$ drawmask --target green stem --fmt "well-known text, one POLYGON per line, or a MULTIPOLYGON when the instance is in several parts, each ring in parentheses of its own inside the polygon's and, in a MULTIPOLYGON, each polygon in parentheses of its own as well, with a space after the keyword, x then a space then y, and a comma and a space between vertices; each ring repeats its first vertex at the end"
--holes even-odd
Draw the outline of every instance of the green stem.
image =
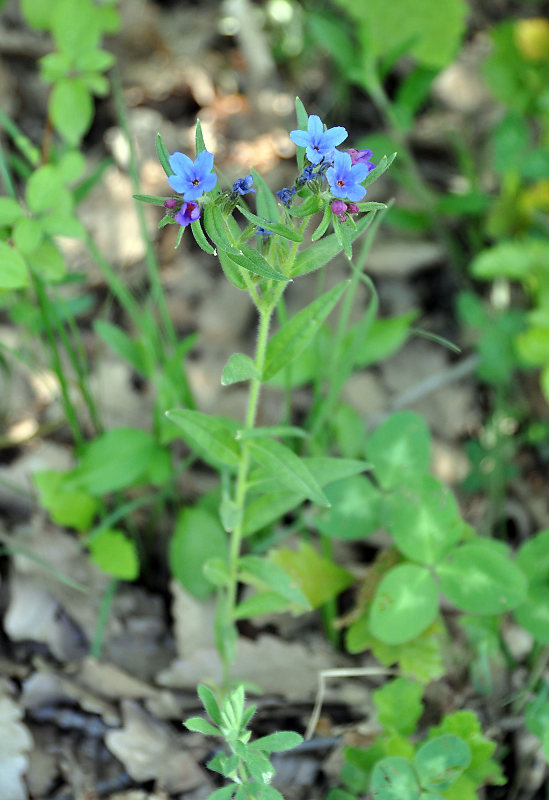
POLYGON ((90 655, 94 658, 99 659, 101 652, 105 629, 111 609, 114 598, 118 585, 118 579, 112 578, 102 598, 98 618, 90 651, 90 655))

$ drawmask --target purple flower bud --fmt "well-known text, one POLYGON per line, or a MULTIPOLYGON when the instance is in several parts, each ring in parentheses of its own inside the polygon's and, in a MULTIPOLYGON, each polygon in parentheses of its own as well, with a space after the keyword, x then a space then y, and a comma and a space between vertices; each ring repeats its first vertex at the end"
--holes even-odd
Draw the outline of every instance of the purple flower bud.
POLYGON ((348 205, 348 209, 347 209, 350 214, 355 214, 359 212, 359 208, 357 204, 351 201, 348 205))
POLYGON ((240 195, 242 196, 246 194, 251 192, 255 193, 256 189, 252 188, 253 182, 253 177, 251 174, 243 178, 239 178, 233 183, 232 192, 234 196, 240 195))
POLYGON ((180 210, 175 215, 175 220, 183 227, 187 226, 198 219, 200 215, 200 208, 198 204, 189 200, 188 202, 184 202, 180 210))
POLYGON ((176 208, 179 202, 176 198, 169 198, 164 201, 164 208, 172 210, 176 208))
POLYGON ((291 188, 285 187, 276 192, 277 196, 283 205, 289 207, 291 203, 293 196, 296 192, 295 186, 291 188))
POLYGON ((351 159, 351 163, 354 167, 355 164, 364 164, 368 167, 368 172, 375 168, 375 164, 369 160, 373 156, 373 151, 369 149, 358 150, 355 148, 348 148, 346 152, 350 155, 351 159))
POLYGON ((341 219, 345 214, 347 210, 347 205, 341 200, 334 200, 331 204, 331 209, 333 214, 337 216, 341 219))

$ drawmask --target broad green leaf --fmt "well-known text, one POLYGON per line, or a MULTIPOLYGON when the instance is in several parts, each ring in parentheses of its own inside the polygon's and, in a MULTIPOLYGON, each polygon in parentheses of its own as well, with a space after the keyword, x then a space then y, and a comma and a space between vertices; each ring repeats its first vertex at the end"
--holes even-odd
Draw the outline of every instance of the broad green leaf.
POLYGON ((253 741, 248 745, 249 749, 256 750, 260 750, 268 753, 286 751, 295 747, 302 743, 303 737, 298 733, 291 731, 279 731, 272 734, 261 737, 253 741))
POLYGON ((245 280, 242 275, 240 267, 227 253, 220 249, 218 252, 218 258, 224 273, 228 280, 238 289, 246 291, 247 289, 247 285, 245 280))
POLYGON ((312 608, 316 608, 334 598, 353 582, 353 576, 346 570, 333 563, 331 559, 320 556, 314 548, 306 542, 301 542, 298 552, 283 548, 269 552, 269 560, 287 572, 306 596, 312 608))
POLYGON ((224 386, 232 384, 237 382, 258 379, 261 377, 252 359, 247 355, 240 353, 235 353, 230 356, 228 361, 223 370, 220 383, 224 386))
POLYGON ((380 527, 380 516, 382 500, 381 494, 367 478, 359 475, 334 482, 324 491, 332 507, 315 517, 314 523, 321 532, 330 537, 347 540, 362 539, 368 536, 380 527))
POLYGON ((232 466, 238 466, 240 459, 240 448, 234 437, 233 432, 219 419, 195 410, 183 409, 175 409, 166 412, 166 416, 183 431, 183 437, 189 446, 196 451, 203 457, 209 457, 215 461, 232 466))
POLYGON ((83 51, 76 56, 75 63, 77 68, 81 73, 104 72, 114 64, 115 60, 114 54, 105 50, 97 49, 83 51))
MULTIPOLYGON (((238 249, 232 248, 229 252, 231 259, 241 267, 251 272, 267 279, 284 282, 290 279, 271 266, 269 263, 258 251, 246 244, 241 244, 238 249)), ((224 244, 217 245, 224 250, 224 244)))
POLYGON ((272 591, 262 591, 246 597, 237 606, 233 615, 234 620, 249 619, 256 616, 260 616, 265 614, 280 613, 291 611, 300 613, 305 610, 309 610, 309 605, 305 608, 301 607, 297 608, 279 593, 272 591))
POLYGON ((92 538, 89 544, 90 559, 105 572, 118 579, 131 581, 136 579, 139 574, 139 559, 135 543, 125 535, 122 531, 114 529, 103 529, 92 538))
POLYGON ((444 14, 440 14, 440 7, 437 0, 394 0, 389 6, 381 0, 370 0, 364 4, 356 4, 348 0, 338 0, 352 15, 357 18, 364 31, 363 38, 363 47, 367 49, 368 54, 376 58, 382 57, 403 46, 418 62, 427 66, 438 68, 446 66, 456 54, 465 31, 465 23, 469 8, 463 0, 446 0, 444 7, 444 14))
POLYGON ((371 469, 371 464, 365 461, 361 460, 346 458, 335 458, 324 456, 306 457, 303 460, 316 479, 320 486, 324 486, 353 476, 371 469))
POLYGON ((293 317, 272 337, 267 346, 263 374, 263 381, 271 378, 281 369, 289 363, 303 351, 334 307, 349 284, 346 280, 322 295, 293 317))
POLYGON ((28 25, 37 30, 47 30, 50 25, 51 14, 54 4, 49 2, 45 3, 41 0, 21 0, 21 11, 28 25))
POLYGON ((549 325, 533 325, 518 335, 515 343, 516 351, 523 363, 529 366, 543 366, 549 362, 549 325))
POLYGON ((203 602, 214 591, 214 587, 204 575, 204 566, 210 558, 219 557, 226 562, 228 558, 228 545, 227 536, 217 518, 203 508, 184 508, 179 512, 174 532, 170 541, 169 554, 169 562, 172 573, 185 589, 203 602))
POLYGON ((356 351, 355 362, 358 366, 364 367, 383 361, 398 350, 409 338, 411 325, 418 316, 418 311, 412 310, 401 315, 384 319, 380 318, 373 321, 368 331, 368 335, 356 351))
POLYGON ((214 692, 207 686, 203 684, 198 684, 197 691, 198 695, 208 715, 213 722, 218 725, 221 723, 220 709, 214 692))
POLYGON ((220 736, 221 734, 219 730, 206 720, 201 717, 192 717, 183 722, 184 725, 189 731, 201 733, 205 735, 220 736))
MULTIPOLYGON (((341 252, 342 247, 338 241, 336 235, 332 234, 323 238, 300 252, 297 256, 294 262, 291 273, 292 277, 303 275, 319 269, 333 259, 337 254, 341 252)), ((351 236, 351 241, 356 240, 369 226, 373 221, 375 214, 369 214, 364 216, 356 223, 351 236)))
POLYGON ((486 280, 504 278, 526 282, 534 278, 537 273, 546 269, 547 261, 549 257, 549 243, 542 239, 527 238, 522 240, 505 241, 483 251, 473 259, 471 266, 472 275, 476 278, 486 280))
POLYGON ((214 557, 208 559, 203 566, 203 573, 207 580, 216 587, 224 587, 230 585, 230 578, 226 561, 218 557, 214 557))
POLYGON ((38 214, 48 210, 60 211, 59 205, 63 195, 68 195, 61 182, 60 176, 56 169, 49 163, 40 167, 32 173, 27 182, 25 190, 25 195, 28 207, 33 213, 38 214))
POLYGON ((431 458, 431 444, 429 431, 425 419, 411 411, 402 411, 393 414, 375 430, 367 442, 366 455, 373 465, 375 476, 384 489, 398 488, 411 475, 415 477, 429 471, 431 458))
POLYGON ((389 644, 398 644, 411 640, 429 626, 434 620, 438 611, 438 589, 428 570, 423 567, 410 564, 401 564, 391 569, 383 578, 377 587, 372 603, 369 616, 371 632, 380 640, 389 644))
POLYGON ((457 503, 452 492, 431 475, 425 475, 389 494, 384 505, 384 517, 388 528, 399 550, 412 561, 417 561, 427 564, 434 564, 458 543, 462 535, 463 523, 457 503))
POLYGON ((276 199, 267 183, 261 175, 253 169, 250 170, 253 177, 255 186, 257 187, 256 199, 258 216, 267 220, 278 221, 280 217, 280 209, 276 199))
POLYGON ((372 772, 370 783, 370 790, 375 800, 420 800, 420 787, 411 763, 408 759, 400 756, 392 756, 381 760, 375 766, 372 772))
POLYGON ((136 484, 146 474, 155 449, 155 440, 149 432, 136 428, 122 427, 110 430, 94 439, 87 447, 79 465, 73 472, 70 488, 85 491, 94 496, 101 496, 136 484))
POLYGON ((312 501, 323 506, 330 506, 329 502, 316 480, 306 465, 294 452, 280 443, 270 439, 251 440, 251 447, 252 457, 264 468, 271 471, 273 475, 291 491, 297 491, 301 492, 312 501))
POLYGON ((261 590, 267 587, 283 597, 287 601, 297 608, 309 610, 311 606, 306 596, 295 582, 292 576, 281 567, 269 559, 251 555, 241 556, 239 563, 239 570, 240 580, 255 586, 261 590))
POLYGON ((54 282, 62 280, 65 276, 67 272, 67 267, 64 259, 60 251, 52 241, 43 241, 40 245, 29 254, 27 258, 29 265, 39 273, 42 279, 48 282, 54 282))
POLYGON ((50 213, 41 220, 42 226, 45 232, 51 236, 63 236, 71 238, 84 238, 86 234, 85 228, 75 216, 67 214, 50 213))
POLYGON ((393 730, 404 736, 409 736, 416 731, 418 722, 423 710, 423 705, 422 701, 423 689, 420 684, 402 677, 398 677, 388 682, 384 686, 373 693, 373 701, 377 711, 378 721, 387 730, 393 730))
POLYGON ((243 523, 243 535, 248 536, 266 527, 300 504, 306 499, 303 493, 285 490, 270 492, 262 495, 247 503, 244 514, 243 523))
POLYGON ((38 248, 43 240, 44 232, 42 227, 41 220, 24 216, 15 222, 12 233, 12 237, 16 248, 22 256, 27 256, 38 248))
POLYGON ((532 634, 537 641, 545 645, 549 644, 549 584, 547 585, 534 585, 529 587, 526 599, 521 605, 514 609, 513 613, 518 623, 524 628, 532 634))
POLYGON ((69 144, 77 146, 90 127, 94 113, 93 103, 90 94, 83 81, 77 78, 67 78, 56 81, 51 92, 49 104, 49 114, 54 127, 69 144))
POLYGON ((467 743, 458 736, 448 733, 429 740, 419 748, 414 757, 414 765, 420 780, 422 787, 430 791, 445 791, 450 787, 471 763, 471 752, 467 743))
POLYGON ((266 228, 274 233, 279 235, 286 239, 295 242, 299 242, 303 241, 303 236, 295 230, 279 222, 269 220, 268 222, 264 219, 254 214, 243 204, 237 206, 237 209, 251 222, 261 227, 266 228))
POLYGON ((237 790, 238 786, 235 784, 230 784, 217 789, 208 796, 207 800, 231 800, 232 796, 237 790))
POLYGON ((429 738, 446 734, 453 734, 460 737, 469 747, 471 754, 471 761, 465 772, 466 776, 473 782, 475 788, 483 785, 488 782, 492 784, 501 785, 506 782, 500 765, 492 757, 496 749, 496 741, 486 738, 483 734, 479 719, 473 711, 460 710, 449 714, 445 715, 440 724, 429 729, 429 738))
POLYGON ((7 290, 24 288, 29 285, 30 281, 26 263, 24 259, 19 252, 4 242, 0 240, 0 290, 7 290))
POLYGON ((174 174, 174 173, 169 163, 169 158, 170 154, 164 143, 160 133, 158 133, 156 139, 156 149, 159 161, 165 173, 168 177, 174 174))
POLYGON ((485 615, 499 614, 517 607, 526 599, 527 579, 521 569, 506 555, 501 550, 497 542, 490 540, 478 541, 474 540, 455 549, 441 562, 435 568, 440 581, 441 590, 455 606, 464 611, 485 615))
POLYGON ((47 470, 33 473, 33 479, 39 493, 41 506, 49 512, 52 520, 59 525, 70 527, 83 532, 89 528, 98 509, 98 501, 85 492, 72 490, 65 487, 71 476, 70 472, 65 473, 52 470, 47 470))
POLYGON ((540 583, 545 584, 549 584, 549 529, 545 529, 523 543, 518 552, 516 560, 518 565, 523 571, 531 583, 535 584, 540 583))
POLYGON ((5 226, 10 226, 20 218, 24 216, 24 211, 16 200, 9 197, 0 197, 0 227, 5 226))
POLYGON ((122 328, 107 321, 103 320, 96 320, 94 323, 94 329, 98 336, 119 356, 130 365, 139 373, 145 375, 147 374, 145 367, 142 348, 135 342, 130 337, 122 328))
POLYGON ((55 0, 51 14, 51 27, 58 49, 75 60, 84 52, 97 50, 101 33, 95 7, 90 0, 55 0))

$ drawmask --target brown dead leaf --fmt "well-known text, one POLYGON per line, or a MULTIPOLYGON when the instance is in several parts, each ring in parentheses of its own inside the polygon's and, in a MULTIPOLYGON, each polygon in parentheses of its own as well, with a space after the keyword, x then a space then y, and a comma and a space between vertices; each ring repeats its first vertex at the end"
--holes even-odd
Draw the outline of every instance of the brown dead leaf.
POLYGON ((127 700, 122 703, 124 726, 121 730, 109 731, 105 734, 105 743, 110 750, 123 764, 129 775, 136 781, 156 780, 158 786, 172 793, 187 791, 195 788, 205 782, 206 777, 192 756, 183 749, 183 739, 175 737, 167 726, 157 721, 133 701, 127 700))
POLYGON ((32 748, 32 738, 26 726, 20 722, 23 713, 13 700, 4 693, 0 686, 0 797, 9 800, 27 800, 28 795, 22 777, 28 766, 27 752, 32 748))

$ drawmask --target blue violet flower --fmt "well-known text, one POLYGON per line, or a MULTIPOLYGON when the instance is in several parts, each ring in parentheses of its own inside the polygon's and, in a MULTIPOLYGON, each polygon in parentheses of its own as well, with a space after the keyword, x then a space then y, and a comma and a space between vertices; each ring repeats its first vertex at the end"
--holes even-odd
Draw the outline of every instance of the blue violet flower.
POLYGON ((331 154, 335 147, 343 142, 348 136, 346 129, 340 126, 325 130, 322 122, 317 115, 310 115, 308 118, 307 131, 297 130, 290 131, 290 139, 299 146, 306 148, 306 153, 307 157, 312 164, 318 164, 327 156, 331 154))
POLYGON ((303 170, 301 174, 297 177, 296 184, 299 188, 314 178, 313 171, 313 164, 308 164, 303 170))
POLYGON ((375 169, 375 164, 369 160, 373 154, 373 150, 367 149, 358 150, 355 148, 348 148, 346 152, 350 155, 352 164, 363 163, 368 167, 368 171, 375 169))
POLYGON ((243 196, 244 195, 251 192, 255 193, 256 189, 252 188, 253 182, 253 177, 251 174, 243 178, 239 178, 233 183, 232 192, 234 196, 239 195, 243 196))
POLYGON ((366 193, 366 188, 359 184, 365 179, 369 171, 368 167, 363 163, 358 163, 352 166, 351 156, 347 153, 336 151, 334 157, 334 165, 327 170, 326 175, 327 180, 330 186, 331 193, 337 198, 346 199, 353 201, 360 201, 366 193))
POLYGON ((179 211, 175 214, 174 219, 183 227, 185 227, 199 218, 200 214, 200 208, 197 203, 190 201, 185 201, 179 211))
POLYGON ((209 191, 217 184, 217 176, 212 172, 214 156, 204 149, 197 157, 194 162, 187 156, 180 152, 175 152, 169 156, 169 164, 175 174, 168 177, 168 182, 174 191, 184 195, 186 201, 196 200, 205 192, 209 191))
POLYGON ((291 203, 293 196, 296 192, 295 186, 291 188, 285 187, 276 192, 277 196, 282 204, 287 207, 289 207, 291 203))

